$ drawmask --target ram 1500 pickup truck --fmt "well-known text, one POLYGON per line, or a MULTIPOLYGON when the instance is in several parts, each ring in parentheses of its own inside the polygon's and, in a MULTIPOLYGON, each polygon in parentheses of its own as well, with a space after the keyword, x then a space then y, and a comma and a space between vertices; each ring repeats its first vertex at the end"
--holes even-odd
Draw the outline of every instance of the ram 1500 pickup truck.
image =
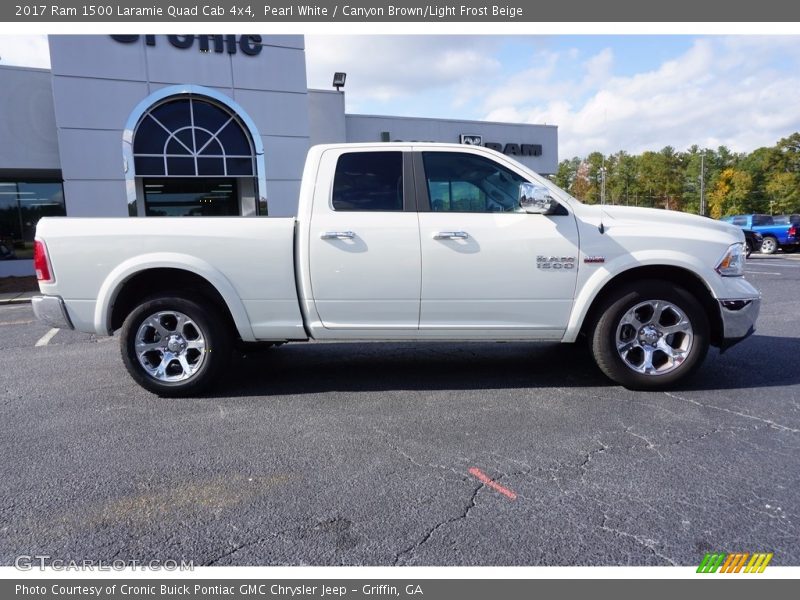
POLYGON ((446 144, 385 143, 321 145, 310 149, 302 177, 297 218, 220 217, 82 218, 43 218, 37 226, 35 261, 41 295, 32 300, 36 316, 53 326, 108 336, 119 330, 122 358, 131 376, 145 388, 163 396, 196 395, 221 378, 237 344, 318 340, 472 340, 589 342, 599 368, 612 380, 633 389, 665 389, 698 368, 711 344, 724 349, 753 333, 761 295, 743 276, 744 238, 739 227, 687 214, 653 209, 586 205, 507 156, 484 147, 446 144))

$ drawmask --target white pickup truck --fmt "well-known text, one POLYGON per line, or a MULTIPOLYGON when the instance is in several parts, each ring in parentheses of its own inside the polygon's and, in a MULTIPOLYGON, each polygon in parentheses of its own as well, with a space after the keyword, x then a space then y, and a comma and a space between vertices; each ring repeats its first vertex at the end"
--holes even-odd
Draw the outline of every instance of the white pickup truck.
POLYGON ((587 337, 599 367, 610 379, 632 389, 668 388, 701 365, 710 344, 724 349, 753 333, 761 295, 743 276, 744 238, 739 227, 679 212, 625 207, 584 205, 548 181, 503 154, 478 146, 402 143, 322 145, 310 149, 303 174, 297 218, 220 217, 196 218, 43 218, 36 227, 35 262, 41 294, 32 300, 35 314, 50 325, 108 336, 119 329, 123 361, 132 377, 145 388, 163 396, 195 395, 222 376, 237 344, 318 340, 439 340, 558 341, 570 343, 587 337))

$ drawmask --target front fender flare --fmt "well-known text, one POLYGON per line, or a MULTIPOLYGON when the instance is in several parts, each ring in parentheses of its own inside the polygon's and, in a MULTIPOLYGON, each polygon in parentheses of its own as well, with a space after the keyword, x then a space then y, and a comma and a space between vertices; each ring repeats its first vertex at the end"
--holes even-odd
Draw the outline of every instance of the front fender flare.
MULTIPOLYGON (((590 308, 597 297, 609 282, 620 275, 640 267, 655 266, 674 267, 682 269, 694 275, 700 279, 714 298, 718 298, 721 290, 712 285, 716 274, 714 270, 692 255, 675 251, 670 252, 666 257, 663 250, 648 250, 628 254, 620 255, 590 275, 583 284, 576 295, 569 321, 562 342, 575 342, 580 332, 590 308)), ((582 265, 585 270, 587 265, 582 265)))

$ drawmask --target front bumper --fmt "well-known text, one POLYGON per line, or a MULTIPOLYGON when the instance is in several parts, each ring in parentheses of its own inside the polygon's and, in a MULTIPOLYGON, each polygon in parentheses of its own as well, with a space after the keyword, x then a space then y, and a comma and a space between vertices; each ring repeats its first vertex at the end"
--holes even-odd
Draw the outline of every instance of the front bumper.
POLYGON ((759 313, 761 302, 760 298, 748 298, 744 299, 727 299, 719 300, 720 315, 723 327, 722 338, 719 351, 723 352, 734 345, 750 336, 755 330, 755 323, 759 313))
POLYGON ((39 320, 55 328, 62 329, 72 329, 74 328, 70 320, 63 301, 61 297, 57 296, 34 296, 32 299, 32 308, 35 315, 39 320))

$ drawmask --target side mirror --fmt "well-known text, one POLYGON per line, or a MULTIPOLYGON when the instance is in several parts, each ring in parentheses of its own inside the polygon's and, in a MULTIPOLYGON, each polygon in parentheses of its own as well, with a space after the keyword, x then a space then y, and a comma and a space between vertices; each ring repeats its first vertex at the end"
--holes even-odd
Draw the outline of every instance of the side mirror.
POLYGON ((539 214, 546 215, 554 213, 559 203, 550 195, 550 191, 545 187, 523 181, 519 186, 519 206, 526 212, 532 214, 539 214))

